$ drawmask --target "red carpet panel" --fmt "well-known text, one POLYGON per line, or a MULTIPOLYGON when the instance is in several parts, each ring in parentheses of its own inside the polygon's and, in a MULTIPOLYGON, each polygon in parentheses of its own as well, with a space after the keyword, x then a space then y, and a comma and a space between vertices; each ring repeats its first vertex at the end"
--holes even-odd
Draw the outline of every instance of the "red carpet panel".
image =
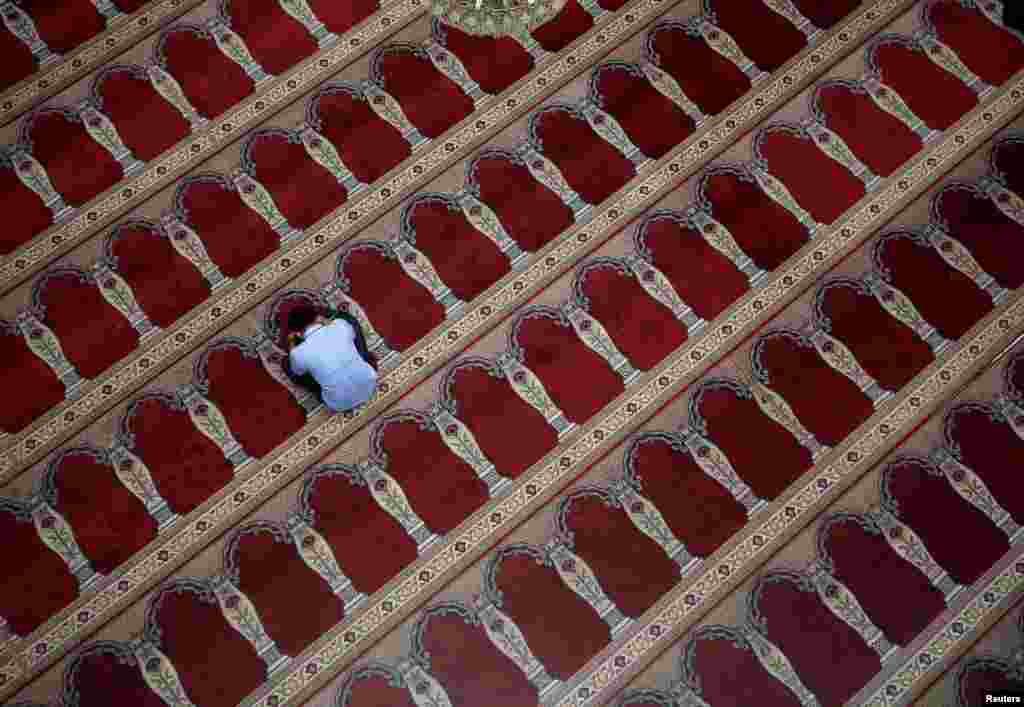
POLYGON ((1015 624, 1017 629, 1016 643, 1011 654, 986 654, 973 656, 959 665, 956 672, 956 707, 968 707, 985 703, 985 695, 1000 696, 1024 696, 1024 667, 1022 663, 1024 644, 1024 616, 1018 608, 1015 624))
MULTIPOLYGON (((433 404, 381 415, 359 463, 310 469, 285 523, 246 523, 233 529, 217 574, 172 579, 150 597, 138 641, 89 643, 66 664, 60 705, 236 705, 448 534, 744 295, 1024 66, 1024 45, 973 4, 945 0, 923 14, 929 33, 878 36, 864 50, 873 74, 863 79, 820 82, 804 120, 763 124, 746 162, 715 163, 701 171, 690 207, 648 212, 633 226, 631 253, 579 262, 564 302, 520 308, 509 324, 506 350, 492 357, 464 356, 448 365, 433 404)), ((750 380, 707 378, 688 390, 689 418, 683 427, 630 437, 618 480, 557 498, 557 521, 545 543, 504 545, 489 555, 476 604, 440 603, 421 612, 404 662, 365 664, 350 672, 336 705, 535 705, 543 702, 866 419, 1024 283, 1024 260, 1008 256, 1024 239, 1024 136, 1011 135, 993 146, 987 175, 945 183, 931 197, 929 222, 888 231, 869 242, 870 270, 819 282, 803 328, 769 326, 750 351, 750 380)), ((221 490, 251 461, 264 457, 300 430, 320 404, 283 375, 285 320, 299 304, 345 309, 361 320, 381 371, 543 248, 788 59, 857 4, 796 2, 810 23, 800 29, 762 3, 708 2, 699 18, 655 25, 645 34, 644 57, 595 66, 584 98, 535 110, 519 145, 476 153, 459 192, 418 192, 401 207, 401 231, 388 240, 359 240, 336 253, 334 278, 317 289, 284 289, 258 310, 261 331, 207 342, 187 384, 137 394, 105 445, 62 447, 30 497, 0 501, 7 555, 21 571, 0 581, 0 629, 24 638, 221 490), (743 49, 730 59, 715 45, 729 39, 743 49)), ((376 49, 367 81, 324 85, 308 102, 302 126, 248 133, 237 169, 180 179, 172 208, 155 221, 127 220, 111 230, 91 268, 53 266, 37 277, 17 319, 0 325, 7 395, 0 402, 0 429, 14 436, 200 304, 224 283, 249 271, 475 110, 476 99, 501 92, 622 3, 570 3, 528 40, 481 40, 436 23, 430 45, 392 44, 376 49)), ((808 571, 767 573, 751 592, 744 624, 703 629, 683 642, 679 683, 669 691, 625 695, 621 705, 843 704, 1011 548, 1024 521, 1013 459, 1024 463, 1024 355, 1007 363, 1005 392, 994 400, 959 404, 945 412, 945 440, 930 457, 904 457, 885 468, 877 515, 838 514, 819 520, 818 558, 808 571)), ((5 230, 6 253, 15 251, 239 100, 376 10, 376 5, 309 2, 315 16, 302 23, 262 0, 225 3, 208 28, 174 24, 163 33, 154 65, 108 67, 93 83, 88 103, 27 116, 4 167, 4 194, 19 215, 5 230)), ((24 2, 11 23, 39 29, 33 62, 59 50, 45 34, 54 21, 24 2)))

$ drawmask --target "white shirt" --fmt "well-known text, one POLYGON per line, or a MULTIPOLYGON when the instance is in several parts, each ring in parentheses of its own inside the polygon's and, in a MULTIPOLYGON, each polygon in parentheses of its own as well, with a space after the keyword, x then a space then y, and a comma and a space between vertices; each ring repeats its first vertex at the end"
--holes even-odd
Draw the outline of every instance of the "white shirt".
POLYGON ((374 393, 377 383, 377 372, 363 359, 354 345, 355 333, 352 327, 344 320, 336 320, 327 325, 313 324, 304 331, 304 341, 290 351, 290 367, 295 375, 311 374, 322 388, 323 402, 333 412, 351 409, 366 402, 374 393))

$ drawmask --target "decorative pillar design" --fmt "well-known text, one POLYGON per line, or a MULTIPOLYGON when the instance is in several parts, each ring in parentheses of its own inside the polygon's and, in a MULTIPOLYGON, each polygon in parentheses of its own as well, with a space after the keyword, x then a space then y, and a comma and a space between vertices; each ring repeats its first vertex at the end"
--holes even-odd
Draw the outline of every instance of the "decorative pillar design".
POLYGON ((510 261, 510 265, 514 269, 523 263, 527 255, 510 236, 492 209, 481 201, 471 191, 463 190, 454 195, 467 220, 475 229, 490 239, 510 261))
POLYGON ((566 418, 562 410, 553 402, 540 379, 513 354, 508 352, 504 352, 498 356, 496 362, 517 395, 544 416, 546 421, 557 431, 560 440, 570 432, 576 429, 577 425, 566 418))
POLYGON ((685 214, 692 227, 701 233, 705 241, 727 258, 747 277, 751 287, 762 281, 769 274, 762 269, 743 251, 727 228, 721 223, 714 219, 709 208, 691 206, 686 210, 685 214))
POLYGON ((480 621, 493 645, 504 655, 513 661, 537 690, 539 701, 543 702, 546 695, 561 687, 562 683, 550 676, 542 664, 532 652, 518 626, 492 603, 482 596, 476 595, 473 601, 480 621))
POLYGON ((993 87, 985 82, 976 74, 967 67, 953 49, 940 41, 931 33, 927 31, 920 31, 915 38, 918 42, 922 50, 934 64, 960 79, 982 99, 992 92, 993 87))
POLYGON ((579 107, 591 128, 604 140, 615 148, 638 168, 649 161, 649 160, 630 139, 616 119, 587 99, 580 102, 579 107))
POLYGON ((16 640, 18 637, 11 630, 8 621, 2 616, 0 616, 0 648, 6 643, 16 640))
POLYGON ((572 301, 560 305, 559 309, 569 322, 577 335, 586 346, 606 360, 613 369, 623 380, 624 384, 628 386, 640 375, 640 371, 635 368, 619 350, 601 324, 582 308, 572 301))
POLYGON ((696 18, 697 28, 703 38, 712 49, 735 64, 754 84, 767 78, 768 74, 757 67, 751 59, 745 55, 737 42, 726 32, 703 17, 696 18))
POLYGON ((428 139, 408 119, 397 100, 372 81, 366 80, 362 85, 363 91, 366 96, 373 111, 381 118, 400 131, 402 135, 414 150, 427 143, 428 139))
POLYGON ((206 27, 210 32, 219 50, 226 56, 242 68, 245 72, 257 85, 272 77, 256 62, 241 37, 232 30, 224 20, 218 17, 207 20, 206 27))
POLYGON ((968 502, 986 515, 1001 529, 1005 532, 1012 542, 1018 537, 1022 528, 1014 521, 1009 512, 1002 507, 976 473, 958 460, 945 447, 939 447, 930 454, 930 459, 942 472, 957 493, 968 502))
POLYGON ((814 118, 810 118, 805 121, 802 126, 809 136, 824 153, 845 167, 853 174, 864 182, 867 191, 873 190, 881 181, 879 176, 873 173, 867 165, 859 159, 838 134, 831 130, 822 122, 814 118))
POLYGON ((640 63, 640 67, 651 84, 657 91, 680 107, 694 122, 698 128, 707 120, 707 116, 692 99, 688 97, 676 81, 670 74, 651 62, 645 61, 640 63))
POLYGON ((928 224, 924 229, 924 233, 931 245, 935 248, 946 263, 973 280, 978 287, 990 295, 994 304, 998 305, 1008 297, 1009 291, 998 284, 993 277, 984 270, 966 247, 942 228, 934 224, 928 224))
POLYGON ((287 529, 300 556, 307 566, 316 572, 329 586, 332 592, 343 601, 345 614, 350 615, 354 609, 366 601, 366 595, 355 590, 351 581, 343 572, 338 563, 330 546, 324 538, 298 514, 292 513, 286 519, 287 529))
POLYGON ((988 196, 1003 214, 1020 225, 1024 227, 1024 199, 1010 190, 1006 188, 990 175, 985 175, 977 180, 977 184, 988 196))
POLYGON ((608 486, 608 491, 622 507, 637 529, 656 542, 679 567, 681 576, 702 563, 701 559, 691 554, 682 542, 673 533, 661 513, 651 501, 638 492, 628 479, 622 478, 615 481, 608 486))
POLYGON ((582 198, 568 183, 556 165, 528 142, 522 142, 514 148, 516 155, 522 159, 533 177, 539 182, 559 196, 562 201, 573 211, 575 221, 581 223, 589 219, 592 215, 592 206, 586 202, 582 198))
POLYGON ((261 331, 257 331, 252 338, 257 351, 264 368, 273 379, 287 389, 306 413, 307 419, 318 413, 323 407, 322 402, 310 391, 294 384, 285 373, 283 369, 285 362, 286 354, 280 351, 273 342, 261 331))
POLYGON ((791 0, 763 0, 765 5, 778 14, 784 17, 806 35, 809 44, 820 35, 822 30, 814 26, 812 22, 804 15, 800 11, 791 0))
POLYGON ((142 502, 148 513, 158 524, 158 532, 162 532, 180 519, 179 515, 171 510, 167 502, 159 492, 145 463, 119 439, 109 451, 112 464, 118 479, 132 494, 142 502))
POLYGON ((187 696, 176 670, 168 658, 152 643, 146 640, 136 640, 131 643, 131 647, 145 683, 170 707, 196 707, 187 696))
POLYGON ((324 296, 334 309, 344 311, 355 317, 362 328, 368 349, 377 359, 379 365, 384 368, 386 363, 397 355, 387 344, 373 326, 365 312, 359 304, 346 293, 347 282, 339 280, 326 284, 321 290, 324 296))
POLYGON ((818 441, 813 435, 798 419, 792 409, 782 396, 756 380, 747 382, 761 411, 773 420, 787 429, 798 441, 802 445, 812 453, 812 459, 816 460, 830 449, 818 441))
POLYGON ((92 278, 105 300, 124 317, 138 333, 140 337, 140 343, 161 332, 160 328, 154 325, 139 305, 130 286, 110 265, 106 260, 101 258, 93 264, 91 271, 92 278))
POLYGON ((255 607, 249 599, 232 584, 229 578, 223 575, 216 575, 210 579, 210 586, 225 618, 232 627, 251 644, 261 659, 266 663, 269 675, 276 672, 290 661, 290 657, 282 654, 267 633, 255 607))
POLYGON ((759 160, 750 165, 749 171, 763 191, 774 201, 794 215, 797 219, 808 231, 812 238, 822 225, 815 221, 812 215, 798 203, 783 182, 770 174, 767 169, 767 164, 759 160))
POLYGON ((419 664, 411 660, 403 660, 397 667, 413 701, 417 707, 453 707, 449 697, 437 680, 432 676, 419 664))
POLYGON ((357 462, 356 467, 368 486, 374 499, 382 509, 399 522, 410 537, 416 541, 419 555, 424 555, 427 549, 440 538, 428 529, 412 508, 400 484, 387 474, 381 464, 377 460, 368 459, 357 462))
POLYGON ((10 148, 7 155, 13 165, 15 173, 21 183, 35 193, 51 211, 55 222, 61 221, 69 217, 74 211, 64 200, 62 196, 56 191, 43 166, 26 150, 18 148, 10 148))
POLYGON ((580 0, 580 5, 596 20, 605 14, 607 12, 599 5, 598 0, 580 0))
POLYGON ((923 340, 928 344, 936 357, 943 351, 950 346, 952 342, 944 337, 931 325, 926 321, 906 295, 890 285, 875 271, 870 271, 864 275, 863 280, 881 306, 892 316, 910 328, 923 340))
POLYGON ((402 268, 410 277, 428 290, 437 302, 444 306, 446 318, 450 318, 465 306, 464 302, 457 298, 447 285, 445 285, 427 257, 419 251, 406 239, 396 235, 390 242, 402 268))
POLYGON ((7 29, 29 48, 33 56, 41 67, 58 60, 60 56, 52 51, 41 38, 31 17, 19 6, 13 2, 5 1, 0 4, 0 13, 7 29))
POLYGON ((645 291, 655 300, 669 309, 677 319, 685 324, 690 337, 703 329, 707 322, 697 315, 692 308, 683 301, 667 277, 658 269, 641 255, 636 252, 626 257, 624 261, 645 291))
POLYGON ((172 247, 201 273, 211 287, 212 292, 232 282, 211 259, 201 239, 195 231, 172 212, 168 212, 160 216, 160 225, 170 241, 172 247))
POLYGON ((766 506, 766 501, 757 497, 749 486, 739 477, 724 452, 711 441, 691 427, 680 428, 679 435, 694 460, 705 474, 719 483, 740 503, 746 508, 749 518, 766 506))
POLYGON ((940 132, 929 128, 909 107, 895 90, 881 83, 879 79, 873 76, 868 76, 863 80, 863 84, 872 100, 879 108, 902 122, 913 131, 926 143, 938 137, 940 132))
POLYGON ((474 100, 474 107, 479 109, 489 97, 481 88, 477 82, 473 80, 459 58, 452 52, 432 38, 425 41, 425 48, 433 65, 437 70, 459 86, 465 94, 474 100))
POLYGON ((110 21, 123 14, 110 0, 90 0, 99 13, 106 19, 109 28, 110 21))
POLYGON ((860 390, 871 399, 876 408, 893 396, 892 392, 882 388, 875 379, 866 372, 856 359, 852 352, 839 340, 823 330, 816 328, 810 330, 808 337, 816 350, 829 367, 841 374, 857 385, 860 390))
POLYGON ((1024 440, 1024 410, 1010 397, 1004 394, 999 394, 993 401, 995 406, 1019 439, 1024 440))
POLYGON ((516 41, 530 54, 534 61, 535 68, 547 60, 549 54, 528 31, 519 31, 509 36, 516 41))
POLYGON ((233 465, 235 474, 253 459, 240 445, 229 428, 226 420, 222 413, 212 402, 205 398, 195 384, 187 384, 180 387, 178 393, 195 427, 219 447, 227 460, 233 465))
POLYGON ((482 451, 469 429, 459 420, 441 403, 435 402, 428 408, 427 413, 447 447, 457 456, 472 467, 478 478, 487 485, 489 496, 494 499, 499 491, 509 483, 509 479, 500 475, 495 466, 482 451))
MULTIPOLYGON (((666 692, 678 705, 678 707, 712 707, 687 685, 681 682, 678 682, 671 685, 666 692)), ((676 707, 675 703, 670 707, 676 707)))
POLYGON ((578 556, 571 551, 564 539, 557 537, 544 545, 544 550, 563 582, 582 599, 587 602, 610 627, 613 637, 633 624, 633 620, 623 614, 606 595, 591 568, 578 556))
POLYGON ((1000 0, 988 0, 988 2, 978 2, 974 3, 975 7, 991 21, 998 26, 1005 29, 1004 19, 1004 3, 1000 0))
POLYGON ((279 4, 286 13, 303 25, 313 38, 317 40, 319 49, 323 49, 333 45, 338 41, 338 36, 328 30, 321 20, 315 15, 305 0, 278 0, 279 4))
POLYGON ((896 652, 897 647, 889 641, 878 627, 874 625, 850 590, 831 574, 828 568, 819 562, 814 562, 809 568, 810 578, 821 600, 835 616, 846 623, 858 633, 864 641, 878 653, 883 663, 896 652))
POLYGON ((94 141, 108 151, 121 166, 126 177, 133 176, 143 168, 143 163, 134 156, 123 141, 113 122, 87 99, 79 103, 77 112, 83 122, 87 132, 94 141))
POLYGON ((912 529, 881 507, 874 507, 869 512, 869 516, 877 523, 891 548, 902 558, 913 565, 926 576, 932 585, 943 594, 947 605, 965 588, 953 580, 949 573, 938 564, 930 554, 923 542, 912 529))
POLYGON ((178 110, 190 124, 192 131, 201 128, 208 124, 208 119, 200 115, 197 110, 192 104, 175 78, 158 63, 152 63, 145 67, 147 76, 157 93, 178 110))
MULTIPOLYGON (((308 155, 318 164, 328 170, 346 190, 350 196, 366 188, 366 184, 360 182, 342 160, 335 146, 325 137, 317 132, 310 125, 302 125, 299 129, 299 135, 308 155)), ((289 0, 280 0, 284 2, 289 0)))
POLYGON ((804 685, 790 662, 783 652, 753 627, 743 625, 740 629, 762 666, 777 680, 788 688, 797 698, 803 707, 821 707, 815 695, 804 685))
POLYGON ((30 350, 47 365, 65 386, 65 397, 72 400, 79 398, 84 380, 67 358, 56 335, 30 310, 22 310, 17 313, 16 323, 30 350))
POLYGON ((26 499, 36 531, 44 544, 64 561, 69 570, 75 577, 78 583, 80 593, 84 593, 96 583, 105 578, 94 570, 75 539, 73 530, 66 520, 50 506, 41 495, 33 495, 26 499))
POLYGON ((269 191, 257 180, 242 169, 238 168, 232 171, 229 176, 241 199, 248 207, 261 216, 264 220, 279 236, 283 245, 293 241, 300 237, 302 232, 292 227, 287 221, 275 203, 269 191))

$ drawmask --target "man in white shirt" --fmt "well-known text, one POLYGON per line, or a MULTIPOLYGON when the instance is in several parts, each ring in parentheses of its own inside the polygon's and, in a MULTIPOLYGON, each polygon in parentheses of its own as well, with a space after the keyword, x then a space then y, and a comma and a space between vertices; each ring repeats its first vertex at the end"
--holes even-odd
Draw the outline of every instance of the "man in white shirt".
POLYGON ((319 386, 324 404, 333 412, 349 410, 363 404, 372 397, 377 385, 377 372, 368 361, 370 357, 357 322, 349 324, 350 317, 327 319, 312 308, 301 307, 291 312, 288 318, 290 351, 289 365, 292 376, 311 375, 319 386))

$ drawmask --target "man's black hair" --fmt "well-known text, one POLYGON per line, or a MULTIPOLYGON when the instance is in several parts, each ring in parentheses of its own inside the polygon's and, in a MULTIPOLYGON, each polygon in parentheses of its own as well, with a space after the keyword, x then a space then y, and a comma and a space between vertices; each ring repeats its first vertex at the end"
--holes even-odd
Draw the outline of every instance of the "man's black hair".
POLYGON ((315 308, 306 306, 304 307, 299 307, 291 311, 288 316, 288 327, 291 332, 300 334, 309 326, 315 322, 319 314, 315 308))
POLYGON ((1004 14, 1003 21, 1006 26, 1019 32, 1024 32, 1024 1, 1020 0, 1010 0, 1004 3, 1004 14))

